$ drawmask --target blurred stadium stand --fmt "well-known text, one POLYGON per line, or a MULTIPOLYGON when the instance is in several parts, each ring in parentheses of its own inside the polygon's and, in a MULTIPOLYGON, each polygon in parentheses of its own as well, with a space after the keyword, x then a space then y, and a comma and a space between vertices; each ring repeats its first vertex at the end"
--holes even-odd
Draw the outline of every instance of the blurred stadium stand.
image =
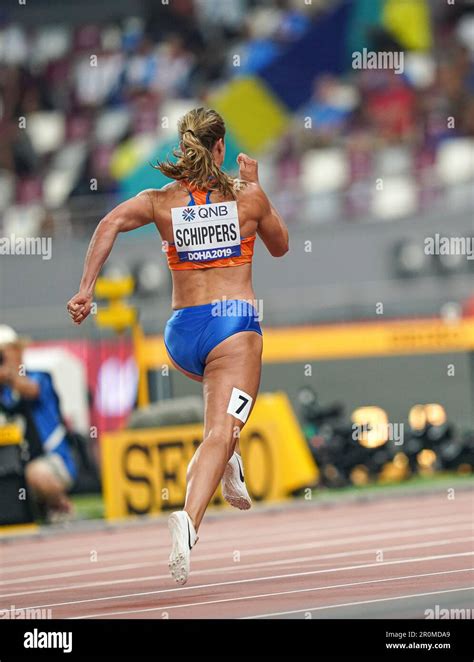
MULTIPOLYGON (((271 261, 257 262, 256 273, 269 324, 349 319, 373 316, 374 298, 386 301, 386 316, 437 314, 445 301, 461 302, 468 297, 473 264, 465 261, 450 273, 412 269, 418 278, 408 286, 396 264, 395 246, 437 232, 471 234, 474 203, 474 9, 434 2, 406 2, 402 12, 394 0, 314 0, 310 5, 298 0, 175 0, 168 5, 147 0, 84 2, 38 0, 25 12, 15 2, 0 11, 0 234, 54 236, 53 264, 31 260, 20 264, 6 257, 0 265, 0 305, 10 324, 41 337, 62 336, 66 327, 57 301, 67 301, 79 276, 83 244, 102 215, 119 201, 149 186, 160 187, 165 181, 149 164, 168 154, 176 143, 176 118, 195 104, 213 105, 224 114, 228 125, 228 169, 234 169, 237 152, 245 149, 260 158, 262 182, 289 223, 294 246, 312 240, 312 261, 282 275, 271 261), (351 69, 351 53, 365 47, 377 50, 403 50, 406 59, 403 76, 389 70, 351 69), (301 297, 292 300, 292 292, 302 288, 315 304, 301 311, 301 297), (29 279, 23 302, 15 286, 18 280, 29 279), (31 306, 48 306, 46 315, 32 315, 31 306)), ((119 244, 115 259, 131 268, 141 259, 162 259, 157 241, 151 250, 139 233, 119 244)), ((145 330, 156 331, 164 319, 167 302, 144 310, 145 330)), ((164 272, 156 294, 163 294, 168 282, 164 272)))

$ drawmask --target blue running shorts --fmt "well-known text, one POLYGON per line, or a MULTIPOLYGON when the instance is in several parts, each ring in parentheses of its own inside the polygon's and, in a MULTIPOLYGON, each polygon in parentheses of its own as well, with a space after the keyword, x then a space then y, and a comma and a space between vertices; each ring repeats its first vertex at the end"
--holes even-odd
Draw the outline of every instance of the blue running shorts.
POLYGON ((240 332, 254 331, 262 335, 257 312, 251 304, 242 300, 227 300, 203 305, 193 306, 175 310, 165 327, 164 340, 167 351, 170 357, 177 366, 190 373, 203 377, 206 359, 211 350, 228 337, 240 332))

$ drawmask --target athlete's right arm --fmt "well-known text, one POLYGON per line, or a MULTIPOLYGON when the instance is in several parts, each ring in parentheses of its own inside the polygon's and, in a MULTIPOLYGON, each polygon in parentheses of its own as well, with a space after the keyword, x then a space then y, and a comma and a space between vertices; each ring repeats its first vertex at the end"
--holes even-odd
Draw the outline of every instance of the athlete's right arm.
POLYGON ((272 205, 259 183, 258 172, 258 162, 242 152, 237 158, 239 166, 239 175, 241 179, 254 185, 251 192, 252 199, 258 207, 258 225, 257 232, 273 257, 280 257, 287 253, 289 249, 289 237, 287 228, 285 222, 277 211, 272 205))
POLYGON ((289 249, 289 236, 288 231, 283 219, 271 203, 262 189, 259 190, 259 198, 261 210, 261 214, 258 226, 257 232, 273 257, 280 257, 286 254, 289 249))
POLYGON ((100 272, 112 249, 116 238, 119 233, 133 230, 154 221, 153 206, 151 196, 146 190, 136 196, 122 203, 115 208, 100 221, 91 239, 85 259, 84 268, 79 291, 67 304, 68 311, 74 323, 79 325, 88 316, 91 310, 95 283, 100 272))

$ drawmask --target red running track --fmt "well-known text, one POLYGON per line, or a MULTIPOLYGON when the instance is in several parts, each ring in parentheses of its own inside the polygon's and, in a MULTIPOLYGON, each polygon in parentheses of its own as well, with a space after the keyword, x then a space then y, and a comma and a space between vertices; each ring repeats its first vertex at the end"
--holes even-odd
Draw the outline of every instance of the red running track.
POLYGON ((275 509, 258 509, 245 513, 227 511, 208 515, 200 529, 200 539, 192 554, 191 576, 185 587, 176 587, 168 574, 169 539, 165 518, 127 525, 83 531, 76 528, 59 533, 0 544, 0 609, 34 608, 44 610, 42 617, 69 618, 426 618, 425 610, 438 608, 461 609, 473 608, 473 498, 470 492, 458 491, 451 499, 445 491, 436 494, 325 506, 303 503, 275 509))

